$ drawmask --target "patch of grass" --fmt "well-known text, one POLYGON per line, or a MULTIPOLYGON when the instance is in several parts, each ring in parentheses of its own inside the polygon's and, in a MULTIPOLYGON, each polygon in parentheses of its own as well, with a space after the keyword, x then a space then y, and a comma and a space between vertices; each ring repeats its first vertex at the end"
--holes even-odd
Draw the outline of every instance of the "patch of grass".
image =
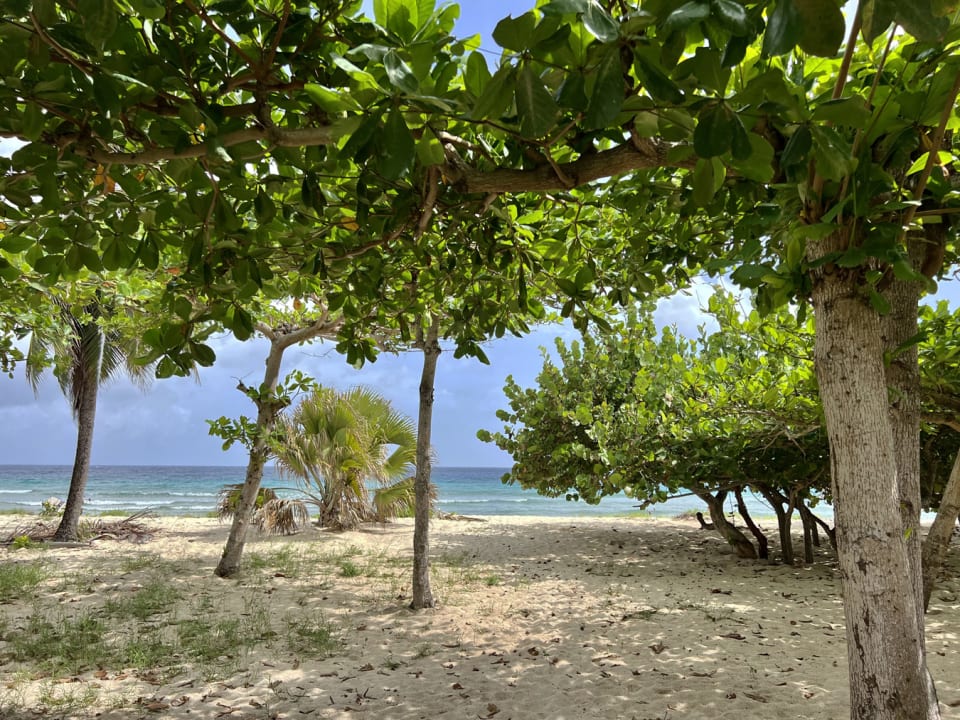
POLYGON ((39 562, 19 563, 0 563, 0 597, 9 600, 32 597, 37 586, 47 578, 47 572, 43 564, 39 562))
POLYGON ((150 553, 137 553, 137 554, 125 557, 121 560, 120 569, 126 573, 157 566, 162 560, 158 554, 150 553))
POLYGON ((62 717, 62 713, 71 713, 89 708, 97 702, 99 695, 98 690, 89 683, 62 683, 46 682, 41 686, 37 699, 42 708, 48 712, 53 711, 62 717))
POLYGON ((109 509, 98 512, 98 517, 127 517, 131 515, 131 513, 129 510, 121 509, 109 509))
POLYGON ((414 658, 419 659, 428 657, 433 655, 437 651, 434 647, 427 643, 421 643, 416 649, 414 653, 414 658))
POLYGON ((13 630, 6 636, 10 651, 15 661, 32 662, 53 673, 67 672, 73 675, 96 666, 109 656, 110 652, 106 642, 107 628, 104 622, 87 612, 71 618, 62 614, 52 617, 36 610, 27 620, 25 626, 19 631, 13 630))
POLYGON ((343 560, 339 563, 340 573, 341 575, 348 578, 357 577, 362 574, 362 569, 350 560, 343 560))
POLYGON ((110 598, 104 606, 104 611, 107 615, 122 619, 134 618, 138 620, 144 621, 154 615, 169 611, 180 597, 179 591, 163 578, 155 578, 141 588, 127 596, 118 599, 110 598))
POLYGON ((484 580, 485 584, 490 587, 499 585, 501 581, 500 577, 497 575, 488 575, 484 580))
POLYGON ((247 557, 245 563, 250 570, 270 570, 281 573, 285 576, 291 578, 298 578, 302 571, 303 561, 291 545, 283 545, 277 549, 266 553, 250 553, 247 557))
POLYGON ((17 550, 22 549, 32 549, 42 547, 42 544, 31 539, 29 535, 24 534, 15 537, 11 543, 11 549, 17 550))
POLYGON ((287 618, 287 624, 286 643, 292 652, 322 657, 328 657, 334 655, 342 646, 342 642, 337 635, 332 625, 326 620, 322 614, 305 615, 295 619, 287 618))
POLYGON ((4 509, 0 509, 0 516, 13 516, 34 515, 31 511, 25 509, 19 508, 8 508, 4 509))

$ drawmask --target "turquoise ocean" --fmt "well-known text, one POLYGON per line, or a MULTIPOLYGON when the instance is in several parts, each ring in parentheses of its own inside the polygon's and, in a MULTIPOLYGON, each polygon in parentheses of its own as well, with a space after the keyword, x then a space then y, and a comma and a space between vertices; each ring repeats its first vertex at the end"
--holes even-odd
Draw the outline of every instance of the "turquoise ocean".
MULTIPOLYGON (((217 493, 225 485, 243 482, 245 469, 241 467, 119 466, 93 466, 90 471, 84 511, 94 514, 114 510, 134 511, 148 509, 162 515, 206 515, 215 509, 217 493)), ((611 516, 638 512, 637 501, 621 495, 605 498, 597 505, 557 498, 542 497, 535 492, 502 483, 501 478, 507 468, 434 467, 432 480, 437 487, 440 511, 466 515, 611 516)), ((33 512, 40 511, 42 501, 53 496, 64 499, 68 491, 71 468, 67 466, 34 466, 0 465, 0 511, 18 509, 33 512)), ((651 515, 672 517, 688 510, 706 510, 701 501, 690 497, 674 499, 646 510, 651 515)), ((262 485, 270 487, 290 487, 296 485, 290 479, 280 477, 274 468, 267 466, 262 485)), ((753 515, 760 517, 772 515, 771 509, 756 499, 749 501, 753 515)), ((295 496, 296 492, 282 492, 283 495, 295 496)))

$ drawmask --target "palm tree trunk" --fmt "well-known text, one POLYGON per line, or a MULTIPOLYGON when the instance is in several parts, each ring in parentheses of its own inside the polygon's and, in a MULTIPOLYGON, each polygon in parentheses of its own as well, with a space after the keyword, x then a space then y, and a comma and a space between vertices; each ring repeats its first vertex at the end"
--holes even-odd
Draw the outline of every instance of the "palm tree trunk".
POLYGON ((78 540, 79 521, 82 511, 91 458, 98 392, 99 368, 86 367, 82 369, 83 377, 80 392, 77 398, 76 413, 78 427, 76 452, 67 499, 61 521, 53 537, 54 542, 74 542, 78 540))
POLYGON ((429 329, 422 348, 424 357, 419 393, 419 407, 415 486, 415 522, 413 546, 413 576, 411 609, 421 609, 436 606, 431 591, 429 573, 429 528, 431 505, 430 481, 431 477, 431 437, 435 376, 437 364, 441 350, 438 339, 439 323, 434 319, 429 329))

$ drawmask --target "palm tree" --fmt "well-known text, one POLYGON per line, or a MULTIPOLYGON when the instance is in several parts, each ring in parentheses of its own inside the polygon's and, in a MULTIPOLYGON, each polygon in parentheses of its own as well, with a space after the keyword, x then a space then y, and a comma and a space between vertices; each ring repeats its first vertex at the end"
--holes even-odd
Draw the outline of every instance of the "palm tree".
POLYGON ((413 486, 409 479, 416 456, 416 431, 412 421, 394 409, 386 399, 370 389, 356 388, 343 392, 330 388, 320 388, 298 406, 292 414, 282 422, 280 438, 275 449, 279 471, 296 478, 305 493, 319 508, 321 525, 339 530, 354 528, 365 521, 386 519, 412 506, 413 486), (367 482, 376 481, 381 487, 370 493, 367 482))
POLYGON ((115 311, 109 304, 104 302, 99 294, 84 306, 81 313, 75 314, 70 305, 58 298, 53 298, 59 322, 54 323, 54 330, 33 332, 28 349, 26 367, 27 378, 36 393, 49 357, 53 359, 53 372, 70 404, 78 428, 76 452, 67 499, 61 521, 53 537, 54 541, 76 541, 89 471, 99 388, 107 381, 124 372, 139 388, 146 389, 152 376, 152 364, 136 364, 133 359, 143 354, 139 337, 125 337, 115 330, 104 327, 101 321, 115 311))

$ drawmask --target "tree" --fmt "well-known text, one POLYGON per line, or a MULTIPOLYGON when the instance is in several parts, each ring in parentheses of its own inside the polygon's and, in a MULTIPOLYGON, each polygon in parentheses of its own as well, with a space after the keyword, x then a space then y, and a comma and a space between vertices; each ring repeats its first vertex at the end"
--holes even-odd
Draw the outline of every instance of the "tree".
POLYGON ((78 311, 58 297, 50 297, 51 304, 56 308, 58 323, 52 328, 32 333, 27 354, 27 378, 37 393, 48 355, 53 355, 54 374, 70 404, 72 413, 77 425, 77 444, 69 489, 61 521, 53 537, 54 541, 77 541, 91 458, 98 396, 101 385, 123 373, 144 390, 152 377, 153 365, 138 362, 145 350, 138 336, 126 336, 104 324, 113 313, 122 312, 113 301, 103 298, 98 291, 96 297, 78 311))
MULTIPOLYGON (((416 431, 411 421, 393 409, 389 402, 376 392, 360 387, 345 391, 321 387, 302 401, 282 425, 280 436, 274 449, 280 471, 298 478, 303 489, 318 507, 320 525, 336 530, 354 529, 362 522, 392 514, 383 502, 376 503, 366 483, 373 481, 385 486, 405 481, 409 477, 416 455, 416 431)), ((402 493, 399 498, 394 487, 393 500, 403 502, 402 493)), ((407 482, 402 485, 408 493, 413 487, 407 482)))
MULTIPOLYGON (((502 432, 478 434, 513 455, 515 465, 504 479, 548 495, 595 503, 607 495, 623 492, 648 506, 679 492, 694 493, 708 505, 714 527, 741 557, 758 557, 749 539, 724 518, 723 499, 748 487, 763 493, 778 509, 783 500, 789 511, 779 513, 783 561, 793 563, 788 519, 795 509, 815 502, 830 490, 825 485, 828 458, 805 331, 787 314, 762 319, 755 310, 741 317, 742 308, 734 297, 719 290, 710 298, 709 309, 720 329, 689 340, 668 327, 659 332, 653 325, 651 307, 629 314, 610 331, 589 333, 569 347, 558 340, 555 361, 547 355, 535 389, 522 389, 510 378, 505 389, 511 409, 497 414, 506 423, 502 432)), ((744 518, 763 551, 765 540, 744 512, 744 518)))
POLYGON ((233 577, 239 572, 241 559, 249 526, 253 521, 265 464, 272 451, 275 431, 281 411, 289 404, 291 393, 305 388, 304 378, 294 377, 288 386, 280 386, 280 371, 284 352, 288 348, 315 338, 335 333, 342 323, 340 318, 332 316, 327 309, 320 307, 300 318, 299 324, 282 323, 272 326, 263 321, 257 328, 271 343, 266 361, 263 382, 256 388, 249 388, 241 382, 237 388, 249 396, 258 409, 255 423, 242 416, 237 422, 222 418, 211 422, 210 433, 224 438, 224 449, 240 440, 250 450, 244 483, 234 515, 229 536, 215 572, 219 577, 233 577))

